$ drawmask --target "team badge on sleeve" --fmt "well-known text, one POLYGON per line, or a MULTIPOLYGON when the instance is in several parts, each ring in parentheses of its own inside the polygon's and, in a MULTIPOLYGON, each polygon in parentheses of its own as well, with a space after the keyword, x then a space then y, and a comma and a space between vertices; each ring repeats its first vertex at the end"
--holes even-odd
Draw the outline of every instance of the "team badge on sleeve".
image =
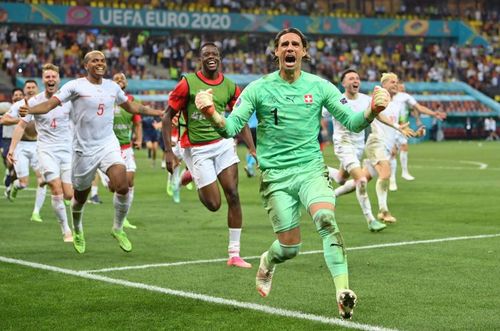
POLYGON ((313 95, 309 94, 305 94, 307 95, 304 95, 304 102, 307 104, 312 104, 313 102, 313 95))
POLYGON ((348 102, 346 98, 341 98, 343 99, 340 99, 341 104, 347 104, 348 102))
POLYGON ((241 103, 241 97, 238 97, 235 103, 234 107, 238 107, 241 103))

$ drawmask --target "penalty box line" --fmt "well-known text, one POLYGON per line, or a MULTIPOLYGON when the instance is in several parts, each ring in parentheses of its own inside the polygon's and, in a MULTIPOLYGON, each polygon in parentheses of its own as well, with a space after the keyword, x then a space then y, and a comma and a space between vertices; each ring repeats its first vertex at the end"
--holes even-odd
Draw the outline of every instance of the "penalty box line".
MULTIPOLYGON (((452 241, 465 240, 482 239, 487 238, 500 237, 500 233, 496 234, 487 234, 471 236, 451 237, 426 240, 409 241, 372 245, 360 246, 347 248, 347 251, 361 250, 405 246, 410 245, 431 244, 452 241)), ((165 263, 149 264, 132 266, 114 267, 92 270, 86 270, 81 272, 96 273, 117 271, 152 268, 180 266, 193 264, 214 263, 227 261, 227 258, 217 258, 215 259, 210 259, 174 262, 170 263, 165 263)), ((315 250, 311 251, 300 252, 300 255, 316 254, 323 253, 323 250, 315 250)), ((245 260, 260 259, 260 256, 250 256, 248 257, 244 257, 245 260)))
POLYGON ((53 266, 0 256, 0 261, 6 263, 14 264, 42 270, 49 271, 96 281, 154 292, 168 295, 196 300, 209 303, 241 308, 249 310, 257 311, 268 314, 317 322, 324 324, 340 326, 351 329, 381 331, 390 331, 395 330, 382 327, 342 320, 338 318, 329 317, 291 310, 262 305, 250 302, 246 302, 211 296, 193 292, 183 291, 160 287, 137 282, 133 282, 121 279, 112 278, 105 276, 93 274, 87 272, 61 268, 53 266))

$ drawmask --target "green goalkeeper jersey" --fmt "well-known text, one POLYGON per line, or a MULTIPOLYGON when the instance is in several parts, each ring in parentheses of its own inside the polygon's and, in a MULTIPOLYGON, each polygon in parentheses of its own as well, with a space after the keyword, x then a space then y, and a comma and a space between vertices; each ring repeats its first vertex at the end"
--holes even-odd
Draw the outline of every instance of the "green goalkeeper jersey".
POLYGON ((217 130, 223 137, 230 137, 238 134, 249 119, 255 110, 258 122, 257 131, 257 156, 261 170, 272 169, 283 169, 308 162, 315 159, 323 159, 318 139, 323 106, 329 111, 333 117, 348 129, 358 133, 369 125, 364 116, 364 112, 354 113, 347 104, 347 100, 333 84, 315 75, 302 71, 300 77, 291 84, 281 78, 278 70, 257 80, 248 85, 238 99, 230 115, 226 120, 226 127, 217 130))

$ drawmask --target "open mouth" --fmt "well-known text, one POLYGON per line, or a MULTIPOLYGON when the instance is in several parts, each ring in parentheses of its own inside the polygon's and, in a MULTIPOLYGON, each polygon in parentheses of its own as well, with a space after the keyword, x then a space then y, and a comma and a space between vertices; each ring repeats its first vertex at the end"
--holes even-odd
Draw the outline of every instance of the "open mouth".
POLYGON ((285 64, 288 66, 292 66, 296 63, 296 59, 295 55, 291 54, 289 54, 285 56, 285 64))
POLYGON ((354 89, 358 89, 359 88, 359 84, 353 84, 352 87, 354 89))
POLYGON ((218 64, 216 60, 208 60, 206 63, 209 68, 212 69, 218 68, 217 67, 218 64))

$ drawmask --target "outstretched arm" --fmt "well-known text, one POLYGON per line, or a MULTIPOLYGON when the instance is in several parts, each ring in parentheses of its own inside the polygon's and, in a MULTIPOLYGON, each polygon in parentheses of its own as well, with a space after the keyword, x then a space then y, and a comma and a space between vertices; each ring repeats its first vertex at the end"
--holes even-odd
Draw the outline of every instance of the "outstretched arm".
POLYGON ((164 115, 162 110, 153 109, 148 106, 143 105, 136 102, 131 101, 127 101, 119 105, 129 113, 136 114, 154 116, 160 116, 164 115))
POLYGON ((27 104, 20 107, 19 112, 20 116, 24 116, 27 114, 45 114, 47 113, 61 104, 60 100, 55 97, 53 97, 48 100, 37 105, 29 108, 27 104))
POLYGON ((384 124, 391 127, 396 130, 402 133, 405 137, 409 138, 410 137, 415 137, 416 133, 409 127, 409 122, 403 123, 400 124, 391 122, 389 118, 382 114, 377 115, 377 120, 378 120, 384 124))

